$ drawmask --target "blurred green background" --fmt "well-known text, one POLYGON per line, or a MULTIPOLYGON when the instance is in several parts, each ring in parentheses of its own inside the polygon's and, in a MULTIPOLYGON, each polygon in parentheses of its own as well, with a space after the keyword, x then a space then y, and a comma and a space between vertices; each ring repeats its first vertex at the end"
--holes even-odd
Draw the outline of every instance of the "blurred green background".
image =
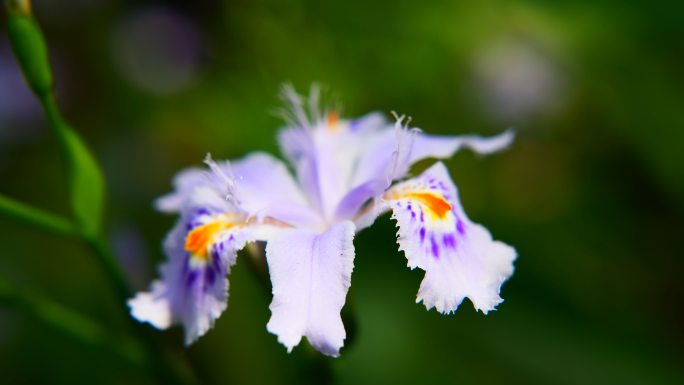
MULTIPOLYGON (((255 150, 278 151, 274 133, 282 122, 271 112, 281 105, 277 97, 280 84, 290 81, 303 93, 313 81, 324 84, 349 118, 374 110, 409 114, 415 125, 430 133, 491 135, 516 126, 518 138, 511 150, 482 159, 464 151, 447 162, 470 217, 519 250, 515 276, 502 288, 503 304, 486 318, 466 301, 453 316, 443 316, 413 303, 423 272, 409 270, 395 244, 394 224, 386 217, 356 237, 357 254, 348 304, 358 315, 357 341, 330 364, 339 383, 578 384, 684 384, 684 326, 681 237, 684 225, 684 9, 679 3, 636 1, 348 1, 335 4, 316 1, 250 1, 162 2, 95 0, 34 1, 34 11, 47 38, 57 81, 57 97, 67 119, 80 131, 103 166, 108 182, 107 231, 136 290, 146 287, 162 257, 159 244, 176 219, 153 211, 153 199, 171 190, 171 178, 180 168, 199 164, 208 150, 217 158, 237 158, 255 150)), ((186 351, 179 329, 154 334, 170 349, 189 361, 203 383, 301 383, 308 353, 302 343, 290 356, 265 329, 270 297, 240 259, 231 276, 230 306, 212 331, 186 351)), ((68 214, 67 182, 57 145, 22 78, 9 46, 3 13, 0 40, 0 193, 58 213, 68 214)), ((76 243, 3 220, 0 224, 0 276, 21 287, 32 288, 121 332, 128 327, 104 273, 93 257, 76 243)), ((108 352, 85 345, 15 309, 0 308, 0 384, 148 384, 155 379, 108 352)))

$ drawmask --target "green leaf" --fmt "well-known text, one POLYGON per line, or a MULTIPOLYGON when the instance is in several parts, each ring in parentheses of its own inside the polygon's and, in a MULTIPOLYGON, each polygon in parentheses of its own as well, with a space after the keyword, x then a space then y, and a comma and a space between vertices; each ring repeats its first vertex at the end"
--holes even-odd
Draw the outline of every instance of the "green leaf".
POLYGON ((0 196, 0 217, 4 217, 56 233, 68 236, 76 236, 80 235, 79 230, 68 220, 57 215, 43 211, 1 195, 0 196))
POLYGON ((88 149, 75 132, 69 127, 62 123, 65 127, 60 130, 65 154, 67 158, 71 192, 70 197, 73 213, 85 236, 93 237, 101 233, 105 187, 104 179, 97 163, 88 149))

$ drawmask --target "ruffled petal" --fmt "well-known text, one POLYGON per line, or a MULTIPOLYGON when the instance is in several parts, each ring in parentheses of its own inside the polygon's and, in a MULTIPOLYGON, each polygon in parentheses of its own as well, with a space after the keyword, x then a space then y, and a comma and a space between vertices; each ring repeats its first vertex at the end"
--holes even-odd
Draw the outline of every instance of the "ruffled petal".
POLYGON ((353 268, 354 250, 353 242, 354 226, 351 222, 343 222, 334 226, 324 233, 320 234, 304 230, 291 230, 272 239, 267 243, 266 252, 270 275, 273 286, 273 300, 270 306, 272 316, 267 325, 268 331, 278 336, 278 341, 287 347, 289 353, 305 335, 314 348, 327 355, 338 356, 346 335, 340 314, 349 288, 353 268))
POLYGON ((469 220, 465 214, 458 198, 457 191, 444 165, 438 162, 418 177, 399 184, 390 189, 383 197, 393 212, 392 218, 397 220, 399 230, 398 243, 408 259, 409 268, 419 267, 426 272, 417 297, 417 302, 422 302, 430 310, 433 306, 441 313, 454 312, 465 297, 469 298, 477 310, 487 313, 502 301, 499 295, 501 285, 513 272, 513 262, 517 255, 513 248, 499 241, 494 241, 486 228, 469 220))
POLYGON ((185 332, 185 343, 189 345, 209 330, 220 315, 227 308, 228 284, 227 276, 236 259, 237 253, 247 242, 263 238, 259 233, 264 231, 246 221, 246 216, 238 212, 213 189, 208 187, 200 187, 195 189, 189 197, 180 219, 164 242, 164 249, 168 259, 160 268, 161 279, 152 283, 149 292, 139 293, 128 303, 133 317, 142 322, 147 322, 160 329, 164 329, 176 323, 183 324, 185 332))

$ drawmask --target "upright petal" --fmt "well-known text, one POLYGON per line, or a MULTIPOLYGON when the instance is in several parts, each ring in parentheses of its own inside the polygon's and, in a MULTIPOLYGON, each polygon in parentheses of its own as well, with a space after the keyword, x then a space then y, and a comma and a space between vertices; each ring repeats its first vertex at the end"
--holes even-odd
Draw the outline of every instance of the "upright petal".
POLYGON ((312 88, 307 111, 303 100, 290 86, 284 89, 284 97, 291 107, 286 116, 291 125, 280 131, 279 140, 283 153, 295 169, 300 185, 314 206, 328 221, 333 219, 336 207, 342 198, 354 185, 351 184, 359 156, 366 152, 366 147, 371 143, 373 138, 387 126, 385 119, 378 113, 372 113, 354 120, 341 119, 336 110, 331 110, 321 113, 318 109, 318 91, 312 88))
POLYGON ((456 188, 442 163, 437 163, 418 177, 399 184, 390 189, 384 197, 398 223, 399 231, 398 241, 408 260, 408 266, 412 268, 419 267, 426 272, 417 297, 417 302, 423 302, 428 309, 435 307, 439 312, 446 313, 454 312, 465 297, 469 298, 477 309, 486 313, 496 307, 502 300, 499 295, 501 285, 513 272, 513 262, 516 257, 516 250, 501 242, 493 240, 488 230, 468 219, 459 201, 456 188))
POLYGON ((352 187, 351 182, 360 154, 364 153, 366 148, 377 133, 387 123, 375 113, 352 121, 344 120, 337 117, 336 113, 331 111, 327 115, 326 119, 316 122, 308 129, 300 127, 290 127, 282 130, 279 137, 283 151, 295 168, 300 184, 316 207, 327 219, 331 219, 337 206, 342 198, 352 187))
POLYGON ((228 291, 228 283, 227 276, 236 259, 236 252, 248 242, 259 238, 257 226, 253 226, 246 222, 246 217, 235 210, 213 188, 201 187, 194 190, 184 208, 181 218, 165 240, 164 247, 168 260, 160 268, 161 279, 152 283, 149 292, 138 293, 129 303, 133 317, 142 322, 147 322, 160 329, 164 329, 176 323, 181 323, 185 330, 185 343, 189 345, 213 326, 214 322, 227 307, 228 291))
POLYGON ((304 230, 292 230, 282 233, 268 242, 266 252, 270 275, 273 286, 273 300, 270 306, 272 316, 267 326, 268 331, 278 336, 278 341, 287 347, 289 353, 305 335, 313 347, 326 355, 338 356, 346 335, 340 314, 349 288, 353 268, 354 250, 353 242, 354 226, 351 222, 343 222, 334 226, 324 233, 320 234, 304 230))
POLYGON ((197 187, 204 186, 212 184, 212 175, 205 170, 197 167, 190 167, 181 171, 174 177, 173 182, 174 191, 158 198, 155 202, 155 206, 159 211, 169 213, 175 213, 180 211, 184 202, 193 189, 197 187))

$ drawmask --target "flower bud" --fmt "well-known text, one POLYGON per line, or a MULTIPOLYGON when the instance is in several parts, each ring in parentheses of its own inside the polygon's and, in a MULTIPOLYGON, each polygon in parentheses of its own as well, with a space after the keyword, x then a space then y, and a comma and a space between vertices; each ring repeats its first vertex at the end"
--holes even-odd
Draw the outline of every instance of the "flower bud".
POLYGON ((27 0, 7 0, 6 7, 8 12, 7 25, 10 41, 25 78, 32 89, 39 97, 43 98, 52 90, 53 84, 52 74, 48 58, 47 49, 42 33, 38 25, 31 12, 31 3, 27 0))

